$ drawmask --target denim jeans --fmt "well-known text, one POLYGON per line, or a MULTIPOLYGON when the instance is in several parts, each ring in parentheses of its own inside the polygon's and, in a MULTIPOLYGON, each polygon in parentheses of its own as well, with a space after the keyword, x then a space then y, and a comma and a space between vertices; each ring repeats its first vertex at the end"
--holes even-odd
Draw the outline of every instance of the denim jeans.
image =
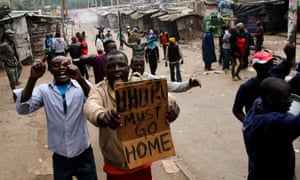
POLYGON ((223 71, 225 69, 229 69, 229 65, 231 54, 231 49, 224 49, 223 47, 223 71))
POLYGON ((65 157, 54 153, 52 159, 53 157, 53 162, 54 180, 72 180, 72 176, 76 176, 78 180, 97 180, 97 178, 95 162, 92 148, 90 147, 76 157, 70 158, 65 157))
POLYGON ((170 63, 169 65, 170 71, 171 81, 183 82, 182 81, 180 69, 180 63, 178 62, 174 62, 176 63, 170 63), (175 78, 175 68, 176 70, 176 81, 175 78))
POLYGON ((261 51, 262 50, 262 46, 263 42, 259 41, 257 42, 256 43, 255 48, 255 52, 261 51))

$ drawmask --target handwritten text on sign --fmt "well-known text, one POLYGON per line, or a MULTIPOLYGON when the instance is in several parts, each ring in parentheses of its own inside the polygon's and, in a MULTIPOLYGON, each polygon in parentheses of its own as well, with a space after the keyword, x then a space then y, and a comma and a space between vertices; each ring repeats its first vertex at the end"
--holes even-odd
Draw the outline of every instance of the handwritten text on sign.
POLYGON ((117 109, 121 116, 121 122, 123 126, 118 131, 118 136, 122 143, 124 155, 130 169, 143 165, 143 164, 157 160, 171 156, 175 154, 169 126, 166 120, 166 116, 168 105, 168 97, 166 80, 161 79, 159 80, 149 80, 119 84, 115 86, 117 109))

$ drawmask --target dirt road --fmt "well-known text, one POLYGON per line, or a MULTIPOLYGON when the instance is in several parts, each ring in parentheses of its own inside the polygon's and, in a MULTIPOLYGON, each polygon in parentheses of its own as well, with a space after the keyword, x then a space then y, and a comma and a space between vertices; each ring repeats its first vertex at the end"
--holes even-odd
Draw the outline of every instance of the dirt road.
MULTIPOLYGON (((241 130, 241 123, 232 116, 231 109, 235 93, 239 85, 251 76, 254 76, 254 72, 245 70, 241 72, 242 81, 232 81, 230 75, 222 73, 219 74, 215 73, 204 75, 200 46, 200 40, 188 45, 184 45, 182 49, 185 63, 181 66, 183 78, 185 80, 192 76, 200 79, 203 88, 195 88, 185 93, 178 93, 174 94, 181 108, 181 113, 179 119, 171 125, 173 138, 177 155, 171 159, 176 162, 177 166, 185 173, 189 179, 212 180, 238 180, 245 179, 247 172, 247 158, 243 142, 241 130)), ((30 115, 25 116, 21 116, 16 113, 5 72, 1 69, 0 74, 0 91, 1 95, 0 100, 0 134, 1 138, 0 161, 0 177, 5 180, 14 179, 22 180, 35 179, 51 179, 51 153, 45 147, 46 143, 46 127, 44 111, 40 110, 30 115)), ((278 55, 283 55, 282 48, 284 44, 284 37, 274 36, 266 36, 265 46, 270 49, 278 55)), ((93 27, 82 27, 86 32, 90 49, 90 53, 95 53, 94 43, 94 39, 96 31, 93 27)), ((101 159, 100 151, 97 145, 97 129, 89 125, 90 134, 97 160, 101 159)), ((154 163, 154 178, 159 180, 166 176, 163 175, 163 167, 160 161, 154 163)), ((158 74, 169 79, 169 73, 163 62, 159 63, 158 74)), ((21 78, 22 84, 18 87, 24 87, 29 74, 29 66, 25 66, 21 78)), ((168 179, 175 179, 181 180, 188 179, 179 173, 168 175, 168 179)), ((47 72, 37 83, 49 82, 52 78, 51 75, 47 72)), ((101 169, 101 162, 97 161, 97 166, 100 179, 105 177, 101 169)), ((131 52, 130 48, 125 48, 125 52, 130 56, 131 52)), ((217 63, 213 65, 217 70, 221 70, 221 68, 217 63)), ((298 139, 296 145, 296 150, 299 150, 298 139)), ((300 173, 298 166, 297 167, 297 173, 300 173)), ((148 64, 146 70, 149 72, 148 64)), ((92 72, 90 68, 90 76, 92 72)), ((94 82, 92 77, 91 81, 94 82)))

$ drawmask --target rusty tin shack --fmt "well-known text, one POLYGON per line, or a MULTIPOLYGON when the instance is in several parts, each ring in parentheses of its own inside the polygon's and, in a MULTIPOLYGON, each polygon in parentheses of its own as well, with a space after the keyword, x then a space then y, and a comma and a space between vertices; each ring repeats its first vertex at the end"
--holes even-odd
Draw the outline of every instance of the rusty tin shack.
POLYGON ((136 12, 136 10, 132 10, 122 9, 120 11, 121 16, 120 20, 121 18, 121 23, 123 30, 126 30, 127 28, 128 25, 131 29, 133 25, 132 26, 132 21, 130 17, 132 14, 136 12))
POLYGON ((168 14, 168 11, 162 10, 152 15, 151 17, 154 28, 154 29, 159 30, 157 31, 164 30, 160 28, 160 22, 159 17, 163 16, 164 15, 168 14))
POLYGON ((42 16, 31 13, 21 13, 23 14, 11 15, 0 20, 0 32, 1 37, 5 29, 10 28, 15 32, 14 41, 16 42, 17 52, 20 59, 23 64, 30 64, 33 58, 40 58, 44 53, 43 43, 45 38, 46 34, 54 33, 56 26, 57 22, 60 22, 60 17, 46 16, 42 16))
POLYGON ((139 10, 136 12, 130 15, 131 20, 130 24, 131 26, 135 26, 139 27, 140 32, 144 32, 144 33, 148 32, 149 29, 153 29, 154 28, 151 17, 154 14, 160 11, 160 9, 152 9, 148 10, 139 10))
POLYGON ((182 41, 185 42, 198 38, 200 38, 203 31, 203 16, 202 16, 198 14, 185 14, 177 13, 175 14, 169 14, 158 17, 159 21, 159 29, 165 31, 169 33, 169 36, 173 36, 177 39, 182 41))
POLYGON ((26 17, 23 15, 17 15, 15 16, 11 16, 5 17, 0 20, 0 30, 1 38, 6 28, 7 30, 8 28, 12 29, 15 33, 14 38, 15 44, 16 42, 16 47, 19 58, 22 63, 30 62, 32 59, 31 43, 30 41, 29 30, 28 32, 26 17))
POLYGON ((26 15, 28 29, 31 45, 32 53, 34 58, 36 57, 40 57, 44 55, 44 45, 43 43, 46 35, 53 34, 53 37, 56 30, 57 24, 59 24, 61 20, 61 17, 55 16, 57 17, 51 16, 46 16, 31 14, 26 15))

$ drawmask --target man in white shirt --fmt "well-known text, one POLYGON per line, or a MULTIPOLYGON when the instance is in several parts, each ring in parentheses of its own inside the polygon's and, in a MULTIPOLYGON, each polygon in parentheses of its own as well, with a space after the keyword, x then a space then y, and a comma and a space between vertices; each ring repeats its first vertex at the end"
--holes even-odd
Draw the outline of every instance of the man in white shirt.
MULTIPOLYGON (((140 78, 145 79, 158 79, 161 77, 154 75, 150 74, 146 72, 144 72, 145 68, 145 63, 144 59, 134 58, 132 58, 130 66, 132 71, 130 77, 133 76, 143 76, 140 78)), ((197 86, 201 87, 201 85, 200 81, 196 79, 191 78, 187 81, 181 82, 167 82, 168 90, 170 92, 184 92, 194 87, 198 87, 197 86)))

